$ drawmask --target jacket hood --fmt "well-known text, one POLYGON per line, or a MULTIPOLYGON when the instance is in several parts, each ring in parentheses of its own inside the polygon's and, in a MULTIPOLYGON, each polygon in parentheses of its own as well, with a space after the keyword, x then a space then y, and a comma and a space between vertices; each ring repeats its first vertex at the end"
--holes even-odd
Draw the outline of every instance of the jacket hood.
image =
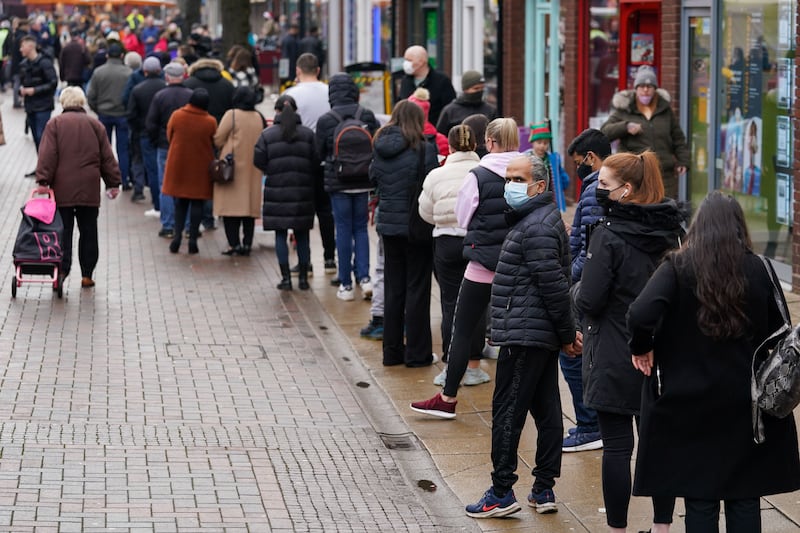
POLYGON ((684 227, 689 218, 689 213, 683 204, 680 208, 674 200, 666 199, 657 204, 639 204, 612 202, 607 215, 602 222, 608 229, 618 235, 629 244, 647 253, 662 254, 671 249, 678 247, 685 232, 684 227))
MULTIPOLYGON (((612 99, 612 105, 614 108, 628 110, 635 105, 635 90, 630 89, 617 92, 612 99)), ((665 107, 669 107, 671 100, 669 92, 659 87, 656 91, 658 98, 656 109, 658 111, 665 107)))
POLYGON ((509 161, 523 154, 517 151, 509 151, 511 152, 491 153, 487 153, 480 161, 479 165, 495 173, 504 178, 509 161))
POLYGON ((224 70, 224 66, 221 61, 214 59, 200 59, 192 64, 188 69, 188 76, 194 76, 204 81, 215 81, 218 79, 222 78, 221 72, 224 70))
POLYGON ((396 157, 408 148, 408 142, 403 136, 399 127, 392 125, 384 129, 374 142, 374 147, 376 154, 385 159, 391 159, 396 157))
POLYGON ((347 73, 339 73, 331 77, 329 81, 329 102, 331 107, 357 103, 359 99, 359 90, 352 78, 347 73))

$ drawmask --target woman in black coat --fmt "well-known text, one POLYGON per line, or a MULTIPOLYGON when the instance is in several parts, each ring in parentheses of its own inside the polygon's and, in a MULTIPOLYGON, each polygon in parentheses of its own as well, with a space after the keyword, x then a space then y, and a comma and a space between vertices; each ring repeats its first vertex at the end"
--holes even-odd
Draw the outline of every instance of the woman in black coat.
POLYGON ((292 290, 287 241, 289 228, 293 230, 297 246, 299 265, 298 285, 301 290, 307 290, 309 286, 307 278, 310 258, 309 230, 313 228, 315 182, 321 178, 319 161, 316 154, 313 131, 302 125, 300 116, 296 114, 296 103, 291 96, 283 95, 275 103, 276 114, 273 125, 263 131, 255 147, 254 164, 266 174, 262 213, 264 229, 276 231, 276 252, 281 272, 282 279, 277 288, 283 290, 292 290))
POLYGON ((754 442, 750 387, 752 356, 758 345, 784 323, 772 292, 770 275, 759 257, 753 254, 743 212, 734 198, 714 191, 703 203, 687 237, 686 246, 663 262, 629 310, 628 321, 634 365, 647 376, 643 390, 639 445, 633 494, 685 498, 687 531, 718 531, 720 500, 724 500, 727 531, 761 531, 759 497, 800 489, 800 462, 795 421, 792 415, 780 420, 764 414, 765 441, 760 445, 754 442))
POLYGON ((409 212, 411 196, 421 189, 422 180, 430 171, 438 166, 436 146, 426 143, 423 136, 424 118, 422 110, 416 104, 403 100, 396 105, 388 123, 376 132, 374 143, 374 155, 370 170, 370 179, 376 187, 380 202, 377 217, 377 230, 383 238, 385 263, 384 268, 385 299, 383 349, 383 364, 387 366, 405 364, 410 367, 428 366, 433 363, 430 318, 431 281, 433 266, 433 242, 419 243, 409 241, 409 212), (420 150, 424 150, 424 169, 420 172, 420 150), (404 346, 404 329, 407 342, 404 346))
MULTIPOLYGON (((612 531, 623 531, 627 524, 627 513, 631 492, 630 463, 634 445, 633 422, 639 411, 643 376, 631 366, 625 317, 630 303, 635 299, 666 252, 678 247, 684 218, 674 202, 665 198, 658 160, 654 153, 648 151, 640 155, 625 153, 614 155, 605 160, 599 174, 596 194, 599 204, 606 209, 606 215, 591 234, 581 283, 576 292, 576 305, 584 315, 583 329, 584 343, 582 366, 585 405, 598 411, 598 420, 603 443, 602 480, 607 522, 612 531)), ((653 533, 661 533, 668 530, 674 506, 674 498, 661 499, 655 498, 653 533)))

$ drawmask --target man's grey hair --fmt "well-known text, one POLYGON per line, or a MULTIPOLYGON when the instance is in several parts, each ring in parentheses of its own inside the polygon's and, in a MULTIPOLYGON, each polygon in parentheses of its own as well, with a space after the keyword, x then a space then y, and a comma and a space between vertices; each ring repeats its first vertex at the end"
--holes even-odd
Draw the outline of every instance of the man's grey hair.
POLYGON ((528 156, 531 164, 531 174, 533 182, 540 181, 545 181, 545 191, 547 191, 549 186, 549 174, 543 160, 533 153, 528 156))

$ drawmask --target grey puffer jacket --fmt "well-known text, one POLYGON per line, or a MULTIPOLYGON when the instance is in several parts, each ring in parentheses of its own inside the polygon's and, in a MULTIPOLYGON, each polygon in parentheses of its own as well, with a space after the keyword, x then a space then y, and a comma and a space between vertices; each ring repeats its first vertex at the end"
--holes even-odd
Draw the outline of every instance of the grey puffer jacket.
POLYGON ((419 147, 425 148, 425 168, 422 174, 422 180, 432 170, 438 167, 437 148, 433 144, 422 141, 415 150, 411 148, 398 126, 388 126, 375 138, 373 159, 370 169, 370 180, 377 189, 379 200, 379 208, 377 216, 377 230, 379 234, 389 236, 408 236, 410 194, 418 188, 419 172, 419 147))
POLYGON ((492 329, 491 336, 493 344, 504 346, 523 346, 555 351, 575 340, 576 330, 569 293, 570 265, 568 238, 561 215, 553 200, 553 192, 545 192, 531 199, 521 208, 506 212, 511 228, 503 244, 492 285, 491 306, 492 329))

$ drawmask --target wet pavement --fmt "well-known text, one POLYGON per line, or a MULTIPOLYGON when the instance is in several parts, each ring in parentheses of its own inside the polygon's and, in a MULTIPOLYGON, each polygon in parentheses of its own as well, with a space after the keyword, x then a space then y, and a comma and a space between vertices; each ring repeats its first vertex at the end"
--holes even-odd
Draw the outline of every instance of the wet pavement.
MULTIPOLYGON (((323 269, 318 230, 312 231, 313 290, 284 293, 274 288, 279 278, 273 234, 257 231, 253 256, 233 258, 219 254, 227 247, 222 230, 204 232, 197 255, 169 254, 166 240, 158 238, 159 221, 142 216, 150 204, 132 203, 127 192, 114 201, 103 200, 99 223, 101 255, 94 289, 81 289, 78 276, 69 277, 61 300, 45 285, 23 285, 11 299, 12 251, 21 206, 34 184, 22 176, 36 165, 33 141, 23 134, 23 115, 6 96, 1 106, 8 145, 0 147, 0 208, 8 214, 0 223, 0 250, 7 261, 0 284, 0 302, 5 302, 0 341, 0 531, 548 531, 605 531, 600 479, 600 451, 564 454, 562 475, 555 487, 559 513, 539 516, 529 507, 506 519, 474 520, 464 516, 463 505, 477 500, 490 483, 490 436, 492 383, 460 389, 457 419, 450 421, 429 418, 409 410, 410 401, 430 397, 438 390, 430 383, 443 365, 417 369, 381 366, 380 342, 361 339, 358 332, 369 321, 369 301, 340 302, 323 269)), ((785 532, 800 530, 800 492, 762 499, 764 531, 785 532)), ((529 423, 522 437, 517 496, 523 503, 529 488, 536 429, 529 423)), ((649 501, 634 497, 630 514, 630 530, 648 529, 649 501)), ((566 428, 575 424, 568 389, 561 383, 566 428)), ((434 332, 438 331, 439 303, 435 286, 431 305, 434 332)), ((678 503, 673 531, 683 531, 682 508, 678 503)), ((481 367, 494 376, 494 361, 484 360, 481 367)), ((796 318, 800 318, 800 299, 791 295, 796 318)))

